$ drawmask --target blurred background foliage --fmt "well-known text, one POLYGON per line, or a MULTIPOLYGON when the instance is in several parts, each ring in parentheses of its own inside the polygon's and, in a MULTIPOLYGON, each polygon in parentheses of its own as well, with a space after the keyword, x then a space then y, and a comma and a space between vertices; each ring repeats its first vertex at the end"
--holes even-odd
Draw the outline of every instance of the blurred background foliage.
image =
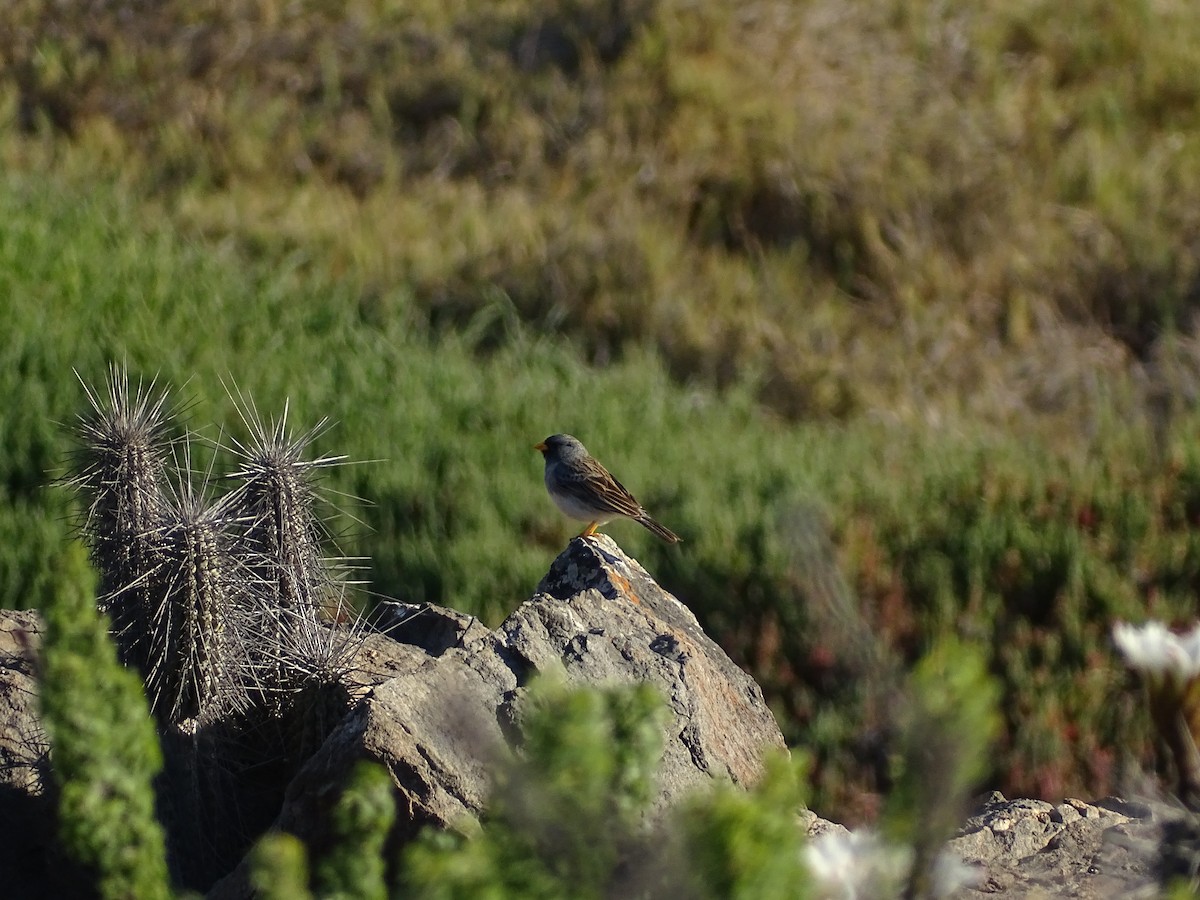
POLYGON ((669 0, 361 2, 9 1, 0 10, 0 397, 0 603, 36 607, 52 588, 69 512, 51 482, 70 450, 63 426, 85 407, 79 377, 97 384, 113 360, 173 388, 179 423, 217 442, 245 435, 226 386, 236 384, 269 416, 289 402, 296 427, 335 420, 317 451, 351 456, 327 481, 346 553, 368 557, 373 592, 467 610, 494 624, 528 595, 572 531, 544 497, 534 442, 555 431, 575 432, 686 543, 666 549, 630 525, 611 530, 763 685, 790 741, 812 751, 812 805, 833 818, 873 818, 892 754, 888 682, 939 638, 952 634, 988 646, 1005 719, 988 784, 1022 795, 1104 794, 1149 758, 1147 725, 1123 694, 1106 635, 1114 617, 1193 618, 1200 565, 1198 254, 1200 215, 1200 16, 1182 0, 1120 2, 836 0, 696 4, 669 0))

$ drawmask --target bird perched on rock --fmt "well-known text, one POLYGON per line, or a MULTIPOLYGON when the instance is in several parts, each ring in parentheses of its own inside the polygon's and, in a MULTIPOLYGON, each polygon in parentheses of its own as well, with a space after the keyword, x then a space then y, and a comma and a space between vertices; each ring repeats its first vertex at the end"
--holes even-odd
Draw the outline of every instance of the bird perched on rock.
POLYGON ((589 538, 598 527, 616 518, 628 518, 638 523, 666 542, 679 543, 681 538, 653 519, 627 489, 598 462, 574 436, 555 433, 534 447, 543 453, 545 461, 544 479, 549 494, 560 510, 570 518, 589 523, 580 536, 589 538))

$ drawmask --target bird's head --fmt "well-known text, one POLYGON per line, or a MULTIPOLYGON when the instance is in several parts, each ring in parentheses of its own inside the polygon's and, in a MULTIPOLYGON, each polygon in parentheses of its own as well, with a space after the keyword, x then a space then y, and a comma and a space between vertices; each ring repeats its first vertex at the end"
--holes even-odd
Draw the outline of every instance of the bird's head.
POLYGON ((587 452, 583 445, 574 437, 568 434, 554 434, 534 446, 534 449, 539 450, 546 459, 563 458, 570 458, 578 456, 586 456, 587 452))

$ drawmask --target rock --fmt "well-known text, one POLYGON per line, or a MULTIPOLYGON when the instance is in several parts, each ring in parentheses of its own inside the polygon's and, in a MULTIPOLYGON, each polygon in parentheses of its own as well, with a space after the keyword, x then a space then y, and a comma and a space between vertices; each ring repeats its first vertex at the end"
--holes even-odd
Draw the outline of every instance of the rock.
POLYGON ((1037 800, 1020 800, 1009 802, 998 792, 993 792, 975 814, 968 818, 952 847, 965 859, 974 862, 987 862, 1020 860, 1041 850, 1061 827, 1061 820, 1055 821, 1053 804, 1037 800))
POLYGON ((452 610, 425 604, 412 604, 389 600, 380 602, 374 609, 371 619, 371 626, 378 632, 386 635, 401 643, 421 648, 433 656, 439 656, 451 647, 460 647, 488 633, 488 629, 475 617, 452 610))
MULTIPOLYGON (((536 590, 494 633, 464 622, 454 645, 438 639, 442 652, 377 685, 296 778, 278 825, 303 832, 312 818, 313 786, 335 782, 354 759, 372 758, 386 765, 396 781, 410 831, 428 823, 447 828, 480 811, 486 801, 490 766, 505 739, 504 726, 517 722, 523 689, 533 674, 560 665, 571 683, 648 682, 658 687, 674 713, 664 735, 666 747, 660 771, 660 806, 716 776, 747 785, 760 775, 764 750, 784 747, 782 736, 756 684, 701 630, 694 616, 607 537, 574 540, 536 590)), ((444 620, 446 611, 431 611, 429 617, 444 620)), ((392 635, 402 638, 409 632, 394 629, 392 635)))
POLYGON ((56 789, 50 777, 49 744, 38 713, 38 656, 44 624, 36 611, 0 610, 0 835, 0 870, 4 896, 34 899, 76 896, 84 874, 55 851, 55 836, 58 830, 56 789))
POLYGON ((1166 804, 1132 803, 1113 797, 1089 803, 1071 798, 1056 806, 1040 800, 1007 800, 997 791, 988 796, 947 847, 965 862, 981 868, 979 883, 952 895, 959 900, 1001 896, 1025 898, 1099 898, 1157 896, 1158 870, 1163 823, 1183 815, 1166 804))
MULTIPOLYGON (((493 765, 520 718, 521 699, 532 676, 551 667, 561 668, 569 682, 582 684, 650 682, 660 690, 672 713, 665 730, 656 808, 661 808, 717 777, 748 785, 761 775, 763 754, 770 748, 785 748, 783 737, 756 684, 703 632, 691 611, 664 590, 607 536, 575 540, 556 560, 534 595, 493 632, 453 611, 393 604, 376 621, 395 641, 376 636, 361 651, 371 657, 370 670, 386 671, 290 784, 276 826, 299 836, 318 852, 327 841, 327 813, 354 761, 371 758, 387 767, 397 787, 399 815, 393 850, 426 825, 457 828, 484 809, 493 765)), ((244 872, 238 872, 214 888, 209 897, 245 897, 244 872)))

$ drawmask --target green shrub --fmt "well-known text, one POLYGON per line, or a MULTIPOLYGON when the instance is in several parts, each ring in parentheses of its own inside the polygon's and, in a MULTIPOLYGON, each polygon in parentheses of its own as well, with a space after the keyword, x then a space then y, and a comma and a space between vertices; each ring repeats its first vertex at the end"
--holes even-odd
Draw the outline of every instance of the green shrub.
POLYGON ((385 841, 396 814, 390 777, 379 765, 363 762, 355 767, 332 811, 331 844, 313 866, 311 888, 308 853, 303 843, 291 834, 270 832, 258 840, 249 854, 249 882, 263 900, 372 900, 388 897, 385 879, 387 861, 384 851, 385 841))
POLYGON ((900 704, 897 726, 899 733, 893 776, 896 781, 887 799, 885 830, 895 841, 912 848, 913 856, 908 882, 908 897, 934 897, 935 869, 944 844, 953 836, 969 812, 968 799, 985 784, 1001 722, 997 710, 998 686, 987 670, 987 659, 980 649, 945 638, 915 665, 900 704))
POLYGON ((314 864, 314 878, 317 888, 316 895, 324 900, 386 900, 388 893, 385 880, 386 860, 384 854, 385 842, 396 815, 391 778, 386 770, 375 764, 361 763, 354 769, 332 814, 333 845, 324 856, 314 864))
POLYGON ((650 686, 573 689, 545 674, 530 689, 523 708, 519 755, 499 769, 482 828, 474 835, 428 832, 405 852, 404 877, 408 896, 430 898, 513 898, 604 897, 624 894, 654 872, 653 864, 639 858, 654 840, 645 816, 656 787, 654 782, 662 741, 662 701, 650 686))
POLYGON ((67 853, 93 875, 98 895, 105 898, 169 898, 164 836, 155 816, 155 799, 151 781, 163 766, 160 748, 136 675, 120 667, 107 634, 107 622, 95 611, 96 580, 79 545, 72 544, 58 557, 56 593, 43 609, 46 630, 43 641, 41 695, 43 716, 51 742, 52 770, 59 793, 59 820, 62 844, 67 853))
POLYGON ((769 757, 762 781, 747 792, 729 785, 717 785, 693 798, 678 815, 678 826, 684 835, 685 857, 694 868, 686 896, 736 900, 801 898, 808 895, 809 874, 803 860, 804 834, 797 817, 804 807, 804 768, 785 755, 769 757))
POLYGON ((251 886, 263 900, 310 900, 312 894, 308 887, 308 874, 307 855, 303 843, 292 835, 284 833, 270 833, 256 843, 249 856, 249 878, 251 886))

